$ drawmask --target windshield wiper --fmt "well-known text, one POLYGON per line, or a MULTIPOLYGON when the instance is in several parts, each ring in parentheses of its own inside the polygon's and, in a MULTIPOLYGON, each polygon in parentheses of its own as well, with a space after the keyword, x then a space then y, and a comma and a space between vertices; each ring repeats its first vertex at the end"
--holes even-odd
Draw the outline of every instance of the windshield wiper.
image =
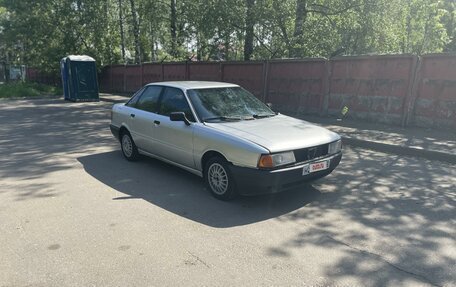
POLYGON ((216 116, 218 117, 213 117, 203 118, 203 121, 220 120, 223 121, 239 121, 243 119, 240 117, 234 117, 220 116, 216 116))
POLYGON ((256 119, 263 118, 272 117, 276 115, 277 114, 255 114, 251 116, 256 119))

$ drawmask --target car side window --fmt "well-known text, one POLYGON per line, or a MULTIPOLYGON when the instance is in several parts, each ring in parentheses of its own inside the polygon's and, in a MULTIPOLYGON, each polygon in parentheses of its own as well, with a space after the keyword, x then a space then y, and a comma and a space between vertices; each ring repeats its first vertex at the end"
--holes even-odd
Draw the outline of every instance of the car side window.
POLYGON ((188 120, 195 122, 195 119, 193 115, 189 105, 183 93, 180 89, 167 87, 165 91, 163 96, 161 100, 160 109, 160 114, 168 116, 173 112, 184 112, 188 120))
POLYGON ((146 88, 146 89, 142 94, 138 101, 137 102, 135 107, 142 110, 155 113, 158 111, 158 102, 162 89, 162 87, 158 86, 150 86, 146 88))
POLYGON ((131 98, 125 105, 131 107, 135 107, 135 106, 142 94, 144 90, 144 88, 141 89, 134 94, 131 98))

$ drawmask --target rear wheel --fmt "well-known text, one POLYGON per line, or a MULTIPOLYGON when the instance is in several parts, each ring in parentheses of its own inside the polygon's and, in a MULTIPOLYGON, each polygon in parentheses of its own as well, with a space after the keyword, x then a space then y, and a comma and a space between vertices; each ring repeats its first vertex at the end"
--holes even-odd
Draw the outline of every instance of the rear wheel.
POLYGON ((125 158, 130 161, 134 161, 138 159, 139 158, 139 154, 136 146, 131 136, 128 132, 123 132, 121 135, 121 146, 122 152, 125 158))
POLYGON ((215 198, 223 200, 228 200, 232 199, 236 196, 236 192, 235 183, 228 167, 228 162, 224 159, 220 157, 213 157, 206 162, 205 166, 204 175, 205 181, 211 193, 215 198))

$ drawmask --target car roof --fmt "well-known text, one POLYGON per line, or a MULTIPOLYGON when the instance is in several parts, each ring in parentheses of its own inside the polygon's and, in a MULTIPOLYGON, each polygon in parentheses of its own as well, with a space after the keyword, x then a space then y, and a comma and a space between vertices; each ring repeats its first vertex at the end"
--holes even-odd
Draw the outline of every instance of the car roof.
POLYGON ((239 87, 238 85, 229 83, 222 82, 208 81, 169 81, 167 82, 158 82, 147 84, 150 85, 157 85, 173 87, 178 88, 185 90, 190 89, 197 89, 212 88, 233 87, 239 87))

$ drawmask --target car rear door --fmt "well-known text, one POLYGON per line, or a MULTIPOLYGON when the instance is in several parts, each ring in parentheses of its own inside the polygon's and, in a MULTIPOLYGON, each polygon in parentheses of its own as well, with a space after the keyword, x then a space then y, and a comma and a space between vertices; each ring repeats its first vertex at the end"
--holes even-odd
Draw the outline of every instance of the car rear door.
POLYGON ((195 121, 194 117, 183 91, 180 89, 170 87, 166 87, 161 98, 160 103, 159 114, 157 118, 159 122, 155 127, 156 151, 157 155, 174 162, 191 168, 195 167, 193 156, 193 135, 194 125, 187 125, 181 121, 171 121, 169 117, 170 113, 175 112, 184 112, 189 120, 193 122, 195 121))
POLYGON ((159 99, 164 87, 158 86, 147 86, 142 94, 136 102, 133 109, 130 110, 129 128, 134 141, 138 148, 153 154, 155 154, 156 149, 155 142, 155 131, 154 127, 156 124, 158 115, 157 114, 159 99))

